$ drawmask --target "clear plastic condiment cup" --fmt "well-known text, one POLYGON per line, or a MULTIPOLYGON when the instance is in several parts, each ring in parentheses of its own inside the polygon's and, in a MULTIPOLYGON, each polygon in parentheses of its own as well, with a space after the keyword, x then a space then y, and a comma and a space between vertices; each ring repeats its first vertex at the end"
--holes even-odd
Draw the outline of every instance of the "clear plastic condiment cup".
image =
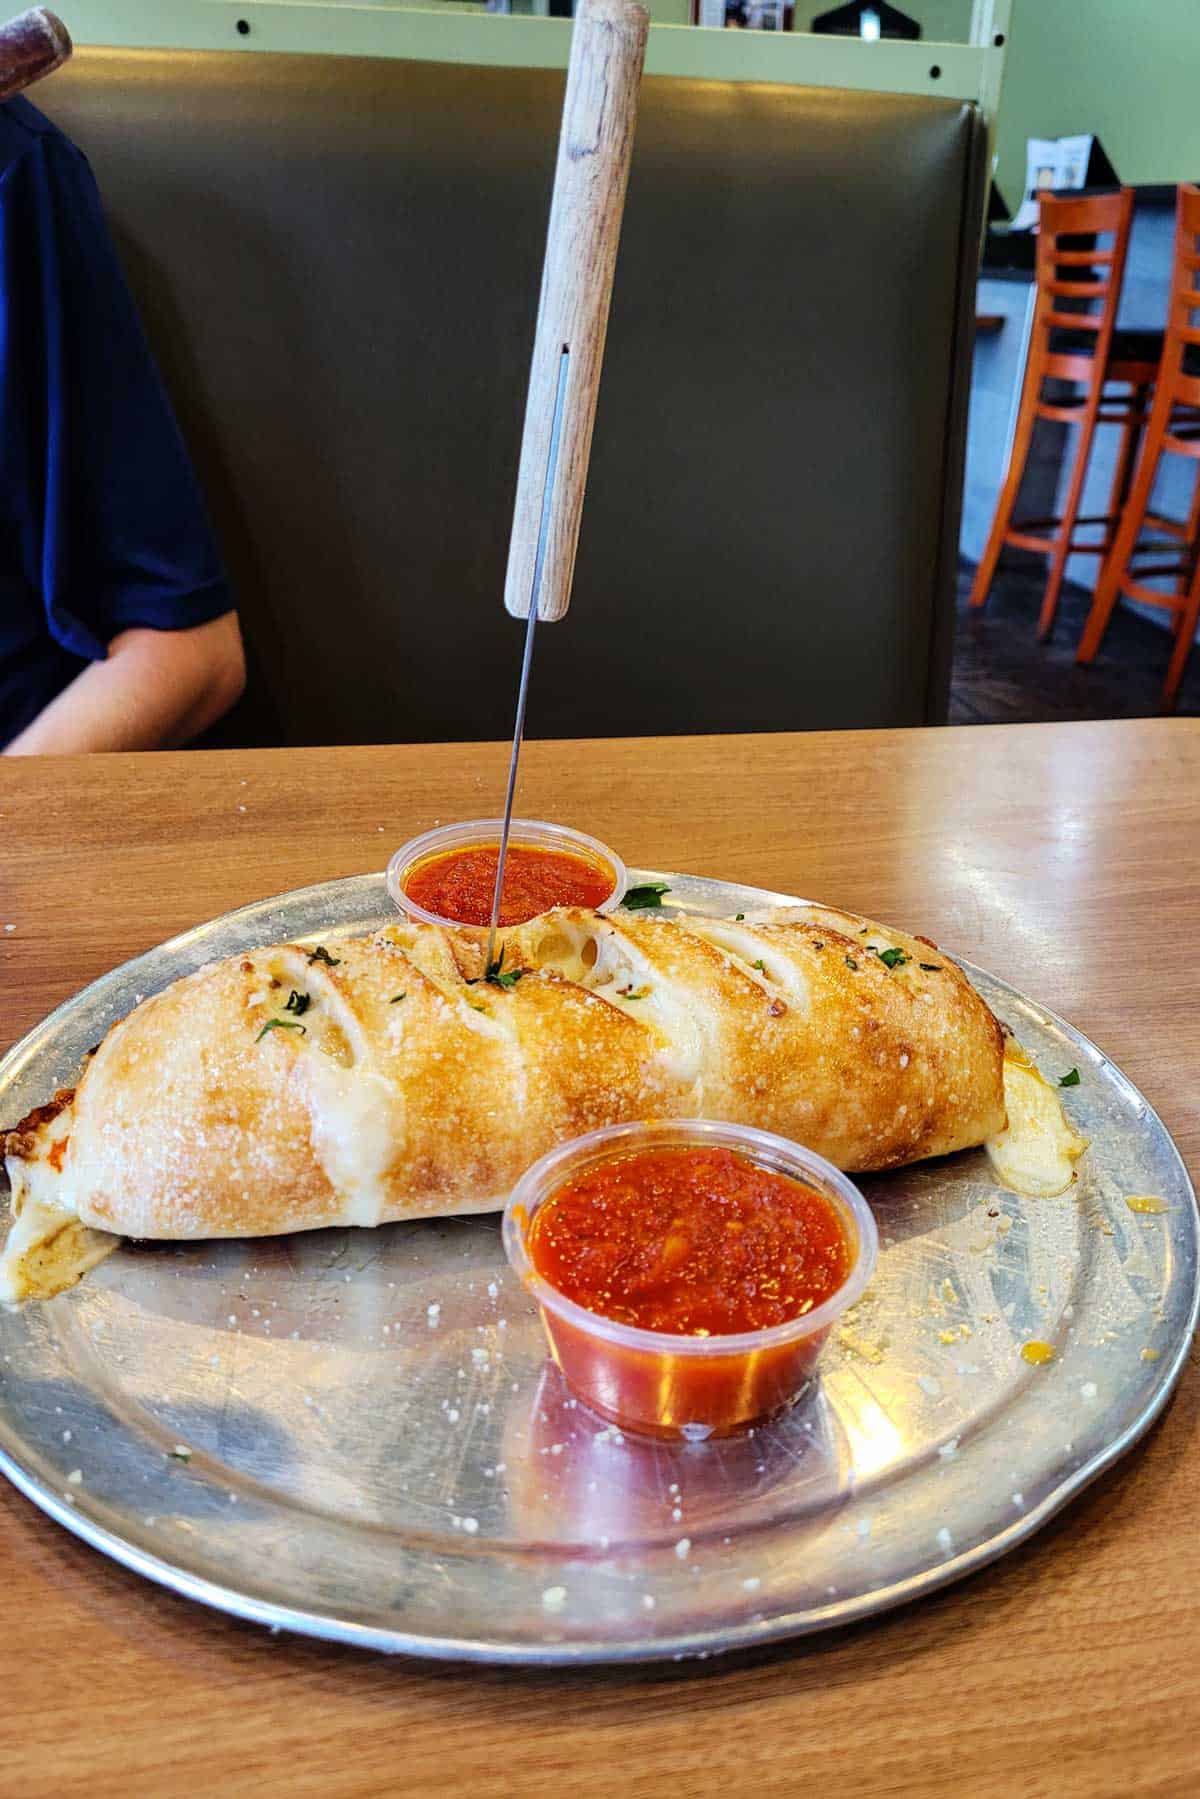
MULTIPOLYGON (((482 818, 436 828, 409 840, 392 855, 387 868, 387 886, 393 902, 411 918, 425 923, 463 925, 462 921, 431 912, 413 901, 406 892, 406 882, 418 865, 456 850, 498 845, 503 825, 502 818, 482 818)), ((595 910, 607 914, 619 906, 628 886, 627 870, 621 860, 606 844, 583 832, 549 822, 514 817, 510 830, 510 848, 514 845, 575 855, 612 876, 612 892, 595 910)))
POLYGON ((874 1269, 879 1241, 872 1213, 855 1185, 824 1158, 782 1137, 756 1129, 707 1120, 634 1122, 597 1130, 558 1147, 533 1165, 513 1188, 503 1217, 503 1242, 512 1267, 538 1303, 551 1352, 569 1386, 592 1410, 624 1429, 693 1441, 730 1433, 791 1403, 806 1386, 833 1323, 861 1297, 874 1269), (569 1180, 607 1160, 641 1150, 724 1146, 754 1164, 794 1179, 818 1191, 838 1211, 852 1254, 847 1280, 826 1301, 804 1315, 772 1327, 735 1334, 700 1337, 637 1328, 601 1315, 566 1297, 536 1270, 526 1244, 539 1209, 569 1180))

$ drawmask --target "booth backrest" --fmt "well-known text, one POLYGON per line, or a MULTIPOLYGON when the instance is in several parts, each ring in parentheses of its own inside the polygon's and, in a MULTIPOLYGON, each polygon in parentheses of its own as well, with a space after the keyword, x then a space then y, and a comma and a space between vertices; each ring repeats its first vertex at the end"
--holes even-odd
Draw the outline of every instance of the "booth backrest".
MULTIPOLYGON (((85 49, 36 99, 92 159, 131 281, 207 491, 258 668, 252 739, 291 743, 491 738, 509 735, 521 628, 503 612, 501 593, 563 82, 558 72, 353 58, 85 49)), ((963 103, 863 93, 658 78, 644 84, 571 613, 541 634, 529 725, 534 736, 916 724, 944 717, 982 162, 979 118, 963 103)))

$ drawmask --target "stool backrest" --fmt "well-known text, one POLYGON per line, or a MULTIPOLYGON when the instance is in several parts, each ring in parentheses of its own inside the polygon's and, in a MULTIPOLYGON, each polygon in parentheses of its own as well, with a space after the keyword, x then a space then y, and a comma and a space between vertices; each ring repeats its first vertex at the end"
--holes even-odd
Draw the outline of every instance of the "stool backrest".
MULTIPOLYGON (((1059 198, 1045 192, 1039 196, 1039 228, 1036 255, 1037 296, 1033 324, 1034 337, 1043 353, 1049 350, 1051 333, 1059 329, 1095 335, 1094 356, 1102 367, 1106 361, 1119 303, 1133 212, 1133 189, 1123 188, 1114 193, 1059 198), (1110 237, 1110 246, 1103 249, 1094 243, 1097 237, 1110 237)), ((1069 379, 1087 379, 1091 371, 1091 350, 1078 359, 1058 355, 1049 373, 1069 379), (1071 359, 1083 365, 1078 371, 1061 366, 1071 359)))
POLYGON ((1181 183, 1177 194, 1176 240, 1161 380, 1177 398, 1191 405, 1200 405, 1200 377, 1183 371, 1188 348, 1200 346, 1200 327, 1193 321, 1200 310, 1200 186, 1181 183))

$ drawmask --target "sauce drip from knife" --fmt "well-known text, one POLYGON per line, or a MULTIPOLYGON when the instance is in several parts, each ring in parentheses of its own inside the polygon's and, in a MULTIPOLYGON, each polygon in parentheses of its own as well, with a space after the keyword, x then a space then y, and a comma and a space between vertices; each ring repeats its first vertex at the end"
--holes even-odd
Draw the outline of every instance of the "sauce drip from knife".
MULTIPOLYGON (((615 887, 614 871, 606 865, 571 852, 542 849, 509 842, 498 923, 502 926, 521 924, 556 906, 597 907, 610 897, 615 887)), ((483 843, 422 859, 403 879, 404 892, 418 905, 442 918, 471 926, 489 925, 499 852, 499 843, 483 843)))

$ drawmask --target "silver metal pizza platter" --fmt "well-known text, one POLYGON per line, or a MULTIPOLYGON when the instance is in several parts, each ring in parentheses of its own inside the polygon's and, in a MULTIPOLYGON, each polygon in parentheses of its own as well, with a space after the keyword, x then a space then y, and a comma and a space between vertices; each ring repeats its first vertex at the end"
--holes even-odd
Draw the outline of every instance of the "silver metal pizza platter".
MULTIPOLYGON (((982 1151, 863 1182, 879 1221, 883 1249, 871 1290, 827 1348, 819 1379, 791 1412, 742 1437, 680 1447, 623 1436, 575 1405, 546 1356, 537 1316, 503 1260, 497 1219, 475 1218, 210 1245, 122 1248, 68 1295, 0 1317, 0 1467, 48 1515, 129 1567, 184 1594, 256 1622, 392 1651, 501 1662, 578 1663, 701 1655, 814 1631, 877 1612, 955 1579, 1019 1544, 1146 1431, 1178 1378, 1197 1316, 1197 1212, 1186 1170, 1157 1115, 1101 1051, 1064 1022, 993 977, 968 967, 970 978, 1051 1077, 1079 1067, 1064 1104, 1091 1144, 1074 1190, 1056 1200, 1025 1200, 996 1186, 982 1151), (1060 1341, 1060 1357, 1037 1368, 1019 1354, 1029 1339, 1060 1341), (1125 1199, 1149 1193, 1166 1201, 1161 1216, 1131 1212, 1125 1199)), ((140 998, 212 958, 281 939, 335 940, 393 917, 380 874, 308 888, 244 908, 177 938, 98 981, 50 1016, 0 1063, 0 1120, 12 1122, 74 1077, 81 1055, 140 998)), ((796 902, 759 890, 644 870, 632 879, 666 878, 681 910, 725 913, 796 902)))

